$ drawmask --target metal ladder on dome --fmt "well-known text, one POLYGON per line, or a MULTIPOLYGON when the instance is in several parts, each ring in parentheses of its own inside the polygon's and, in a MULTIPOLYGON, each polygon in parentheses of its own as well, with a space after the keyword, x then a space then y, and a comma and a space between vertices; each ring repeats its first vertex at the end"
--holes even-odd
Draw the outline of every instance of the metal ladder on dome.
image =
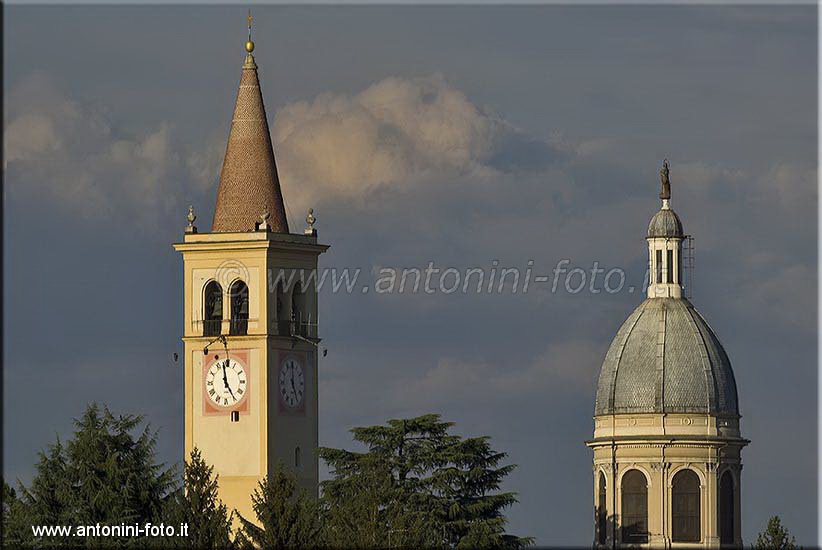
POLYGON ((694 239, 692 235, 686 235, 683 250, 683 256, 685 271, 685 279, 683 283, 687 282, 687 284, 683 284, 683 293, 685 298, 691 299, 693 295, 694 266, 695 262, 694 245, 694 239))

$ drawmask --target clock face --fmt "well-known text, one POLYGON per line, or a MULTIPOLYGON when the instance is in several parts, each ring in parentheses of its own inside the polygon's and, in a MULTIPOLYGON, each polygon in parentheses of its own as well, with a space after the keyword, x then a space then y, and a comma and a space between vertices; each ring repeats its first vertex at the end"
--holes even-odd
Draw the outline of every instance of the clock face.
POLYGON ((240 402, 243 398, 247 389, 247 378, 245 370, 240 363, 230 358, 226 358, 214 362, 207 372, 205 378, 206 390, 210 400, 215 404, 221 407, 230 407, 240 402))
POLYGON ((288 407, 295 408, 299 406, 302 402, 304 397, 305 385, 304 373, 302 367, 296 359, 292 357, 287 357, 281 364, 279 374, 279 387, 282 400, 288 407))

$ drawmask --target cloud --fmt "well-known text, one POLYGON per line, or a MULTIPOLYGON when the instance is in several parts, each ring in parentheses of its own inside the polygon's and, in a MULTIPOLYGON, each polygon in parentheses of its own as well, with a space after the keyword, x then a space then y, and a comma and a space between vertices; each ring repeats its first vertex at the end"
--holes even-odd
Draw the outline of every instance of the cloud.
POLYGON ((595 385, 601 361, 599 346, 587 340, 571 339, 553 343, 531 361, 523 365, 512 362, 473 361, 449 357, 441 359, 436 365, 419 376, 397 383, 393 390, 395 403, 401 406, 429 408, 436 411, 456 404, 466 407, 487 405, 491 403, 530 400, 536 399, 538 403, 547 396, 572 395, 588 396, 595 385))
POLYGON ((815 215, 816 211, 817 191, 816 187, 817 171, 813 168, 781 162, 776 162, 763 171, 755 171, 748 169, 725 167, 698 161, 692 161, 676 166, 676 177, 683 185, 683 190, 691 194, 691 198, 709 204, 713 203, 728 206, 740 206, 754 212, 762 211, 767 212, 775 208, 777 212, 807 215, 815 215))
POLYGON ((21 195, 58 202, 73 210, 81 217, 108 221, 112 218, 126 219, 135 226, 148 228, 181 207, 183 191, 187 182, 193 181, 185 162, 186 152, 173 138, 170 125, 162 123, 142 132, 129 133, 119 128, 110 119, 104 106, 76 99, 55 80, 36 72, 20 80, 9 93, 5 123, 5 152, 4 169, 12 196, 21 195))
POLYGON ((343 369, 323 380, 324 407, 338 415, 346 416, 352 400, 362 404, 356 409, 367 418, 375 419, 422 410, 445 411, 464 410, 516 403, 531 403, 537 406, 548 397, 592 398, 602 358, 602 346, 583 337, 553 341, 529 360, 520 361, 514 357, 503 361, 496 361, 482 356, 468 357, 446 355, 436 359, 425 368, 418 359, 406 364, 394 360, 394 368, 373 370, 365 377, 362 364, 356 369, 343 369), (346 375, 343 370, 352 370, 346 375))
POLYGON ((435 75, 417 78, 389 77, 354 95, 325 93, 309 101, 299 101, 285 106, 276 113, 272 127, 273 140, 283 183, 289 199, 303 208, 314 202, 330 197, 361 198, 382 186, 403 187, 436 183, 447 185, 449 179, 465 177, 487 180, 502 170, 543 168, 548 160, 557 157, 550 143, 522 133, 486 109, 476 105, 461 91, 448 84, 442 76, 435 75))
MULTIPOLYGON (((333 214, 344 225, 367 209, 372 225, 405 227, 408 231, 356 260, 377 265, 400 265, 413 254, 431 256, 429 251, 449 247, 451 265, 475 263, 479 253, 490 249, 535 258, 534 240, 512 248, 510 234, 552 236, 540 245, 539 256, 622 266, 642 256, 642 248, 625 239, 601 248, 592 236, 591 227, 622 227, 652 194, 655 183, 635 184, 636 169, 625 165, 625 144, 610 137, 591 137, 576 142, 554 135, 547 141, 517 129, 489 109, 481 107, 439 75, 416 78, 388 77, 355 94, 324 93, 309 101, 296 101, 277 111, 272 127, 273 141, 291 214, 326 202, 345 205, 345 215, 333 214), (460 232, 445 231, 436 220, 446 220, 460 232)), ((37 200, 51 200, 96 223, 122 219, 147 231, 177 218, 189 201, 211 200, 224 150, 224 132, 214 131, 198 145, 183 145, 169 124, 161 122, 130 134, 113 121, 106 106, 78 99, 53 79, 36 72, 18 81, 8 94, 5 121, 5 169, 10 197, 21 195, 37 200)), ((811 300, 787 309, 784 287, 815 293, 815 267, 800 255, 808 225, 816 216, 816 169, 779 161, 763 169, 729 166, 688 159, 673 164, 674 206, 697 237, 699 254, 723 254, 727 260, 710 268, 747 293, 748 304, 786 312, 785 326, 812 328, 816 308, 811 300), (787 247, 783 243, 787 232, 796 234, 787 247)))
POLYGON ((62 148, 63 144, 58 135, 51 118, 40 114, 23 114, 6 127, 6 146, 4 162, 6 167, 9 162, 22 161, 35 158, 39 156, 51 154, 62 148))
POLYGON ((785 259, 780 256, 771 256, 767 262, 760 262, 757 256, 745 262, 746 267, 758 264, 759 273, 767 273, 766 277, 745 277, 742 282, 742 288, 748 302, 745 306, 753 312, 768 312, 766 320, 772 323, 776 319, 780 325, 802 333, 812 334, 817 332, 817 311, 816 307, 817 285, 817 272, 814 267, 797 262, 786 264, 785 259), (797 300, 797 297, 806 297, 806 300, 797 300))
MULTIPOLYGON (((504 174, 541 171, 568 153, 561 145, 528 135, 475 103, 440 75, 417 78, 388 77, 355 94, 323 93, 311 100, 287 104, 276 113, 272 126, 272 138, 287 202, 299 212, 324 200, 347 199, 362 202, 368 195, 382 189, 409 190, 421 185, 448 185, 449 181, 468 179, 486 183, 504 174)), ((139 132, 128 132, 113 121, 107 106, 77 98, 64 85, 41 73, 33 73, 16 82, 9 94, 5 123, 5 170, 14 191, 61 202, 84 217, 103 219, 126 216, 149 227, 183 206, 183 201, 213 193, 225 148, 225 132, 215 131, 193 146, 184 145, 174 133, 173 126, 162 121, 139 132)), ((215 128, 222 128, 222 121, 215 121, 215 128)))

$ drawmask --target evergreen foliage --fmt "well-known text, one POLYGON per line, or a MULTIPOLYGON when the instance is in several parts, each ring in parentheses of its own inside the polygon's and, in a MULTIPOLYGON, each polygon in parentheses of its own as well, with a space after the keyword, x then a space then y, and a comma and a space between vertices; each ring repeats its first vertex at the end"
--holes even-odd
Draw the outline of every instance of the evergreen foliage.
POLYGON ((448 432, 453 423, 441 421, 439 415, 429 414, 410 419, 390 420, 387 425, 353 429, 354 440, 366 446, 367 451, 359 453, 346 450, 323 448, 319 454, 331 467, 333 479, 323 482, 323 501, 326 541, 330 546, 382 547, 520 548, 531 543, 531 539, 505 534, 506 519, 502 511, 517 501, 515 493, 499 492, 500 484, 515 466, 500 464, 507 455, 493 450, 487 437, 463 439, 448 432))
POLYGON ((262 548, 269 550, 317 548, 321 541, 321 522, 316 500, 306 495, 304 491, 298 491, 293 474, 285 472, 281 465, 277 465, 272 474, 261 480, 251 497, 257 523, 251 521, 238 514, 242 526, 235 541, 239 547, 245 549, 262 548))
MULTIPOLYGON (((240 527, 235 540, 231 540, 232 516, 218 497, 218 478, 196 448, 184 466, 183 487, 174 487, 175 470, 155 461, 156 434, 143 425, 143 416, 113 415, 107 408, 91 404, 76 422, 74 435, 65 443, 59 439, 39 454, 35 477, 27 488, 18 482, 18 491, 3 482, 3 548, 77 547, 82 548, 235 548, 294 549, 324 547, 357 548, 522 548, 532 541, 506 533, 505 509, 518 502, 514 493, 500 491, 501 484, 516 466, 503 464, 507 454, 493 450, 488 437, 465 438, 449 433, 453 423, 441 421, 439 415, 430 414, 352 430, 354 440, 367 449, 362 452, 323 448, 319 454, 331 467, 332 479, 323 482, 323 499, 319 502, 298 489, 294 476, 280 465, 259 483, 251 496, 256 522, 238 515, 240 527), (84 536, 34 540, 31 525, 141 525, 148 524, 188 525, 188 537, 155 538, 84 536)), ((763 542, 780 540, 777 535, 763 542)))
POLYGON ((130 537, 51 537, 47 540, 35 540, 31 531, 31 525, 59 525, 81 526, 160 523, 165 498, 173 487, 174 471, 155 461, 156 434, 146 426, 135 435, 143 421, 143 416, 121 415, 116 417, 106 408, 92 403, 75 423, 74 437, 64 445, 59 439, 44 452, 40 452, 35 475, 29 488, 19 484, 20 495, 11 501, 9 521, 12 535, 19 537, 15 544, 19 547, 145 547, 158 541, 130 537))
POLYGON ((23 512, 21 503, 14 489, 3 480, 2 509, 2 531, 0 535, 0 540, 3 548, 21 548, 25 546, 26 533, 30 528, 27 522, 27 518, 23 512))
POLYGON ((221 502, 218 495, 218 476, 213 476, 213 466, 209 466, 203 459, 200 450, 196 448, 190 453, 190 459, 185 463, 183 487, 174 492, 167 504, 164 523, 173 525, 178 529, 181 524, 188 524, 187 537, 169 537, 168 542, 172 548, 211 549, 231 548, 231 517, 228 512, 226 505, 221 502))
POLYGON ((758 535, 755 546, 756 550, 797 550, 795 537, 791 536, 787 529, 782 524, 779 516, 774 516, 769 519, 766 529, 758 535))

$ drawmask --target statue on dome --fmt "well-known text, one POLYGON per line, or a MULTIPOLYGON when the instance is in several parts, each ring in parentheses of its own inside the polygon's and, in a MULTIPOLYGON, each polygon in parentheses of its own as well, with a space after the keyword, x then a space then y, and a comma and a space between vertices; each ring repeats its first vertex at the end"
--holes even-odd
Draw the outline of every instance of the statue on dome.
POLYGON ((659 197, 663 200, 667 200, 671 198, 671 190, 669 178, 669 166, 666 158, 663 163, 663 167, 660 171, 661 183, 662 188, 659 197))

